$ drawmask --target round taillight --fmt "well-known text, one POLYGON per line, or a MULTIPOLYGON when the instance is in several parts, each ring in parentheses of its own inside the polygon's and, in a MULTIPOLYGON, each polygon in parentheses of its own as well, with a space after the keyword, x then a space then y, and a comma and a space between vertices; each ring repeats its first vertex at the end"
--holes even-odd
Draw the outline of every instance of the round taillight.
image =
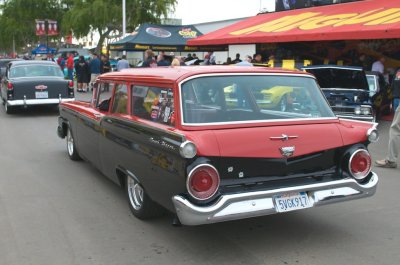
POLYGON ((368 176, 371 170, 371 157, 368 151, 363 149, 359 149, 352 154, 350 158, 349 165, 349 171, 354 178, 358 180, 361 180, 368 176))
POLYGON ((12 83, 9 82, 7 85, 7 89, 9 90, 13 90, 13 86, 12 83))
POLYGON ((69 81, 69 88, 73 88, 74 86, 74 82, 73 81, 69 81))
POLYGON ((201 164, 192 169, 189 174, 187 180, 187 189, 190 195, 196 199, 201 200, 206 200, 210 198, 215 195, 219 187, 220 179, 217 169, 211 165, 207 164, 201 164))

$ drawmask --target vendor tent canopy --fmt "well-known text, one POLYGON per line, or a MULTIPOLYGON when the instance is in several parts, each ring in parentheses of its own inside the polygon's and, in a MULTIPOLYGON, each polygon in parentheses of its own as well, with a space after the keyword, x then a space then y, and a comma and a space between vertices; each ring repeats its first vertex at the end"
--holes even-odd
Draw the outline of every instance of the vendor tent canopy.
POLYGON ((210 33, 189 41, 187 45, 216 45, 288 42, 311 41, 340 40, 381 39, 389 39, 400 38, 400 1, 396 0, 366 0, 356 2, 334 5, 263 14, 250 18, 216 31, 210 33))
MULTIPOLYGON (((202 35, 202 34, 197 28, 192 25, 181 26, 169 25, 142 24, 137 31, 119 41, 110 44, 110 50, 119 51, 143 51, 151 48, 154 51, 162 51, 171 52, 175 51, 180 52, 193 52, 203 50, 208 50, 207 47, 201 47, 201 49, 197 47, 190 47, 186 45, 187 41, 202 35)), ((227 50, 227 46, 223 46, 221 47, 210 47, 209 50, 227 50)))
POLYGON ((36 48, 32 50, 32 54, 50 54, 48 53, 54 54, 56 53, 56 49, 54 48, 48 48, 46 45, 42 44, 41 44, 36 47, 36 48))

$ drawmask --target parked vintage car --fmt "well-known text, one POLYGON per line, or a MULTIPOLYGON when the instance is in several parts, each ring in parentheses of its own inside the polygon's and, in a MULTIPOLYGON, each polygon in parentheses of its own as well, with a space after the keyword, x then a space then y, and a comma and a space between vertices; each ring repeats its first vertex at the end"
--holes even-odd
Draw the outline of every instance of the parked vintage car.
POLYGON ((334 115, 313 76, 305 72, 249 67, 223 66, 194 66, 173 68, 139 68, 105 74, 98 78, 91 102, 70 102, 60 104, 58 135, 66 140, 67 153, 72 160, 86 159, 105 175, 124 188, 133 214, 142 219, 156 216, 166 209, 176 214, 179 221, 185 225, 197 225, 286 212, 374 195, 379 177, 371 171, 371 159, 368 149, 369 143, 377 141, 378 135, 375 124, 338 118, 334 115), (292 96, 290 106, 284 110, 257 102, 257 94, 269 87, 296 87, 301 97, 292 96))
POLYGON ((333 111, 338 117, 347 118, 365 121, 374 122, 376 119, 376 113, 374 112, 372 99, 369 93, 369 87, 366 75, 362 68, 349 66, 323 65, 318 66, 307 66, 302 69, 312 74, 317 77, 318 82, 330 104, 333 111))
POLYGON ((65 79, 60 67, 56 63, 49 61, 12 61, 7 65, 5 76, 1 82, 1 97, 7 113, 11 113, 16 107, 22 106, 26 107, 32 105, 55 105, 65 101, 74 101, 74 95, 73 82, 65 79))
POLYGON ((19 60, 23 60, 21 59, 6 58, 4 59, 0 59, 0 80, 4 77, 6 70, 7 65, 12 61, 19 60))
POLYGON ((390 86, 386 81, 384 76, 380 72, 367 71, 366 74, 369 86, 370 96, 372 98, 373 106, 378 120, 382 115, 388 115, 391 111, 391 105, 393 98, 392 92, 390 86))

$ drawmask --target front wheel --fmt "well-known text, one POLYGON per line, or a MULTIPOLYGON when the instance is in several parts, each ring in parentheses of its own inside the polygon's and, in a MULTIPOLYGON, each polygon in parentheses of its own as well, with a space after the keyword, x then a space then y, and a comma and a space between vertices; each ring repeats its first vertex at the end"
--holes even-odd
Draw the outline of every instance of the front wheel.
POLYGON ((67 149, 68 155, 71 160, 76 161, 81 160, 81 158, 78 153, 76 149, 75 142, 70 128, 68 127, 67 131, 67 135, 66 139, 67 149))
POLYGON ((138 181, 128 175, 126 178, 126 183, 125 187, 129 205, 130 209, 135 217, 142 219, 148 219, 159 216, 163 215, 163 210, 161 206, 151 200, 149 196, 146 193, 142 185, 138 181))
POLYGON ((285 94, 281 99, 279 103, 279 110, 283 112, 286 112, 288 108, 287 96, 285 94))

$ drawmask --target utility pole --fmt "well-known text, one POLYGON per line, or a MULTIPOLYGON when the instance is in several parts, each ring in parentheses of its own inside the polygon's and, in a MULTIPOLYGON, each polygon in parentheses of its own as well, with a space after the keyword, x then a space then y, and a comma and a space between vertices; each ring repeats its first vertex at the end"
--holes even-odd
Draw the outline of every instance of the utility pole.
MULTIPOLYGON (((126 33, 126 0, 122 0, 122 40, 125 37, 126 33)), ((123 54, 126 55, 126 51, 123 51, 123 54)))

